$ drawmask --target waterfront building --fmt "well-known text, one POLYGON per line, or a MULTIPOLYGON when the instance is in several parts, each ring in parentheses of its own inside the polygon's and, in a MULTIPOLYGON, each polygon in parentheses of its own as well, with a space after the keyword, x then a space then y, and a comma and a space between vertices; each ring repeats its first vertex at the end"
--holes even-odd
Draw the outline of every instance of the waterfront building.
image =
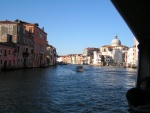
POLYGON ((69 55, 71 58, 71 62, 69 63, 73 64, 76 64, 76 58, 75 54, 71 54, 69 55))
POLYGON ((15 66, 15 56, 14 52, 15 46, 12 42, 8 43, 0 43, 0 70, 9 70, 15 68, 16 64, 15 66))
POLYGON ((58 63, 62 62, 67 64, 71 63, 71 57, 67 55, 61 55, 63 56, 59 56, 58 55, 57 60, 58 63))
POLYGON ((63 62, 70 64, 76 64, 77 60, 76 62, 76 54, 69 54, 65 56, 63 56, 63 62))
MULTIPOLYGON (((108 60, 109 59, 105 59, 105 61, 110 61, 109 63, 111 63, 112 61, 113 60, 113 62, 113 63, 118 64, 119 64, 119 65, 124 63, 125 62, 124 59, 124 52, 128 50, 128 47, 123 45, 121 45, 121 41, 119 40, 117 35, 116 34, 114 38, 111 42, 111 45, 105 45, 101 47, 100 48, 100 53, 101 51, 102 55, 107 56, 111 56, 109 57, 113 59, 112 60, 110 59, 108 60)), ((106 58, 108 57, 104 57, 106 58)))
POLYGON ((93 54, 93 60, 92 61, 93 65, 104 65, 104 57, 100 51, 94 51, 93 54))
POLYGON ((65 56, 62 56, 62 62, 66 63, 67 64, 71 63, 71 57, 67 55, 63 55, 65 56))
MULTIPOLYGON (((25 69, 26 68, 32 68, 34 64, 34 39, 33 34, 25 30, 25 37, 23 37, 23 46, 22 50, 23 48, 22 52, 24 64, 25 69)), ((20 25, 21 25, 21 24, 19 21, 20 25)))
POLYGON ((67 59, 62 61, 70 64, 82 64, 82 54, 68 54, 65 59, 67 59))
POLYGON ((71 64, 71 56, 70 55, 66 55, 65 58, 65 60, 63 59, 65 61, 69 64, 71 64))
POLYGON ((83 58, 82 54, 76 54, 76 64, 83 64, 83 58))
POLYGON ((58 56, 57 60, 58 64, 59 62, 63 62, 63 56, 58 56))
POLYGON ((138 47, 139 43, 135 37, 134 38, 134 45, 135 49, 134 53, 135 51, 134 56, 134 61, 137 66, 138 64, 138 55, 139 51, 138 47))
POLYGON ((52 50, 53 52, 52 48, 53 49, 52 45, 47 44, 47 65, 53 65, 53 57, 52 52, 53 54, 52 50))
POLYGON ((127 65, 128 67, 132 67, 132 66, 134 62, 134 57, 135 47, 130 47, 127 53, 127 65))
POLYGON ((51 52, 53 52, 52 57, 53 61, 53 65, 57 65, 57 62, 56 62, 58 55, 55 47, 53 47, 53 51, 51 52))
MULTIPOLYGON (((13 61, 16 68, 18 68, 31 67, 32 65, 32 61, 33 55, 31 54, 33 50, 33 40, 29 33, 25 30, 25 28, 20 22, 16 21, 10 21, 6 20, 4 21, 0 21, 0 42, 4 44, 6 43, 8 44, 6 45, 11 47, 11 41, 14 45, 14 57, 15 55, 14 61, 13 61)), ((4 66, 9 66, 7 61, 7 65, 4 66)), ((8 67, 4 67, 6 68, 8 67)))
POLYGON ((101 50, 98 48, 85 48, 83 51, 83 64, 93 64, 93 57, 94 59, 93 52, 95 51, 99 52, 101 50))
POLYGON ((123 66, 127 66, 127 56, 128 50, 124 51, 123 52, 123 57, 124 63, 123 61, 123 66))
POLYGON ((37 67, 45 65, 47 65, 47 54, 46 56, 47 50, 47 34, 44 30, 44 26, 41 30, 41 27, 40 29, 38 23, 30 23, 18 20, 15 21, 19 21, 25 28, 27 32, 28 31, 31 35, 32 34, 33 39, 34 43, 33 54, 34 55, 33 60, 33 67, 37 67))
POLYGON ((67 54, 69 55, 59 56, 58 55, 57 62, 62 62, 68 64, 83 64, 82 60, 83 58, 82 59, 82 54, 67 54))
POLYGON ((113 49, 113 59, 114 61, 112 62, 119 64, 124 62, 123 57, 123 51, 119 49, 115 49, 114 51, 113 49))
POLYGON ((127 53, 127 65, 125 66, 130 67, 137 67, 138 63, 138 48, 137 47, 139 43, 138 42, 135 37, 134 39, 134 46, 129 48, 129 49, 127 53))
POLYGON ((42 29, 37 26, 39 26, 38 23, 30 23, 22 21, 17 19, 18 20, 12 21, 7 20, 3 21, 0 21, 0 50, 3 51, 3 50, 7 52, 8 51, 13 51, 13 55, 15 56, 10 56, 14 59, 13 60, 7 57, 6 56, 4 60, 3 53, 4 52, 0 53, 2 58, 1 59, 1 67, 6 69, 13 68, 25 68, 38 67, 47 65, 47 61, 51 60, 50 65, 56 65, 57 54, 56 49, 56 48, 51 45, 51 49, 49 54, 49 59, 47 59, 47 43, 48 45, 47 38, 47 34, 44 30, 44 26, 42 29))
POLYGON ((113 64, 114 63, 112 57, 108 55, 103 55, 104 57, 104 63, 103 64, 108 66, 113 64))
POLYGON ((56 65, 56 61, 57 57, 56 48, 51 45, 47 44, 47 65, 53 66, 51 65, 56 65))
POLYGON ((58 56, 56 61, 57 61, 58 64, 64 63, 68 64, 71 63, 71 57, 67 55, 63 55, 65 56, 58 56))

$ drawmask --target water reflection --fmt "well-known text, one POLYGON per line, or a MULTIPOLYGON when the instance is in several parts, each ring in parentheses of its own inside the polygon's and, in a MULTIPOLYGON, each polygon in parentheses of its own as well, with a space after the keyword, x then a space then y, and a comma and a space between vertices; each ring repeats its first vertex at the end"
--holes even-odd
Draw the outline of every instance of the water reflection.
POLYGON ((4 112, 8 113, 9 112, 14 113, 18 112, 25 113, 68 113, 70 112, 75 113, 101 113, 99 112, 106 113, 124 113, 127 108, 127 104, 125 96, 125 93, 129 88, 134 87, 136 76, 136 70, 121 68, 107 67, 96 67, 85 65, 85 71, 81 73, 76 73, 74 65, 66 65, 64 66, 59 66, 56 68, 40 68, 24 70, 17 70, 9 72, 2 72, 0 76, 0 112, 4 112))

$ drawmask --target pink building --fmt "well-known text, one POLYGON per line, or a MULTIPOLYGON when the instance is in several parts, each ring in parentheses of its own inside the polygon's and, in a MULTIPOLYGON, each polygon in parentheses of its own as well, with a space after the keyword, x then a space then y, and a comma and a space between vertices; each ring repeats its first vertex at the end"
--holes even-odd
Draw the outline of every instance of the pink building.
MULTIPOLYGON (((13 66, 13 67, 18 68, 25 68, 38 67, 47 65, 47 34, 44 30, 44 28, 39 28, 39 27, 38 23, 30 23, 22 21, 17 19, 18 20, 13 21, 3 20, 5 21, 0 21, 0 42, 2 54, 2 63, 3 68, 9 68, 13 66), (3 59, 3 50, 6 53, 4 54, 9 56, 6 57, 5 55, 5 59, 3 59), (13 54, 10 54, 12 52, 13 50, 13 54), (13 61, 12 63, 12 59, 13 57, 13 61), (10 56, 12 57, 10 58, 9 58, 10 56), (12 46, 13 43, 13 48, 12 46), (5 44, 5 49, 4 47, 5 44), (2 47, 3 45, 3 49, 2 47), (12 56, 10 55, 14 55, 12 56), (8 48, 10 49, 7 49, 8 48)), ((56 52, 56 48, 53 47, 52 56, 53 65, 54 64, 56 64, 56 58, 57 54, 56 52)))

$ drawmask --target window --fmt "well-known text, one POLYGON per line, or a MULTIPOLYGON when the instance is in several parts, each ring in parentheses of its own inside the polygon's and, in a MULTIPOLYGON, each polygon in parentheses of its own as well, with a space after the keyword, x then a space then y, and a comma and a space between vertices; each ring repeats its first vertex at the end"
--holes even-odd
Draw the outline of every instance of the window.
POLYGON ((13 30, 13 26, 11 25, 9 25, 9 31, 12 31, 13 30))
POLYGON ((33 54, 33 49, 31 49, 31 54, 33 54))
POLYGON ((28 48, 26 48, 26 54, 28 52, 28 48))
POLYGON ((10 49, 8 54, 10 55, 10 49))
POLYGON ((42 38, 42 32, 40 32, 40 38, 42 38))
POLYGON ((33 27, 29 28, 29 33, 32 33, 32 28, 33 27))
POLYGON ((12 35, 7 34, 7 40, 8 42, 12 42, 12 35))

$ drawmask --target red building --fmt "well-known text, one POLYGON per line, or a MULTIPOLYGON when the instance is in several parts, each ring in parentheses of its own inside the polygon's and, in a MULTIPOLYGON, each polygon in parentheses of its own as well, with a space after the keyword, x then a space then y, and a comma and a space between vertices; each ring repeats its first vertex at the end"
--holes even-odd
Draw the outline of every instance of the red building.
POLYGON ((21 21, 21 23, 25 28, 28 33, 32 34, 33 38, 34 45, 33 52, 34 57, 33 58, 33 67, 37 67, 45 65, 47 65, 47 60, 46 56, 47 58, 46 52, 47 54, 46 50, 47 52, 47 34, 44 30, 44 28, 41 29, 37 26, 39 26, 38 23, 29 23, 21 21))

